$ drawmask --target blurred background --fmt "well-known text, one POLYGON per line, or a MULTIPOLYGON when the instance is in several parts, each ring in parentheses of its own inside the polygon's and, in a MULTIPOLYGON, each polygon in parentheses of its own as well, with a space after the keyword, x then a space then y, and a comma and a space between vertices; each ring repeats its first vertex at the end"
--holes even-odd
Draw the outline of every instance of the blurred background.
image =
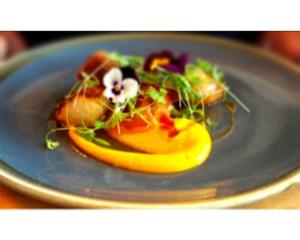
MULTIPOLYGON (((250 32, 236 32, 232 31, 230 32, 192 32, 195 34, 203 34, 232 39, 260 47, 276 53, 300 65, 300 32, 250 32)), ((36 46, 58 40, 75 37, 93 34, 99 34, 110 33, 108 32, 73 32, 69 31, 49 32, 36 32, 27 31, 25 32, 0 32, 0 62, 7 60, 13 56, 36 46)))

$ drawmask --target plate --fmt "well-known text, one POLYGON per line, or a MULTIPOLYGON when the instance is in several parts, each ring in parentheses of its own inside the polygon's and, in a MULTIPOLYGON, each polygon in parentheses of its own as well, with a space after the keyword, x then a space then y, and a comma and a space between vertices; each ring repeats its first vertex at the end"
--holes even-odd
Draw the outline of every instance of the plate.
MULTIPOLYGON (((252 202, 277 193, 300 181, 300 153, 299 149, 300 129, 300 69, 288 62, 261 50, 230 41, 203 36, 183 34, 126 34, 94 36, 65 41, 32 50, 2 65, 0 72, 0 144, 0 181, 19 191, 42 200, 65 206, 80 207, 165 208, 189 207, 218 208, 238 206, 252 202), (211 156, 202 166, 182 173, 161 175, 132 172, 107 165, 91 158, 84 158, 76 153, 64 135, 59 135, 62 145, 57 151, 47 151, 44 146, 44 138, 49 128, 49 117, 54 108, 55 100, 63 96, 74 82, 76 70, 90 54, 97 50, 118 51, 125 54, 147 55, 148 53, 166 48, 178 53, 187 52, 191 58, 200 57, 206 58, 218 64, 225 72, 228 85, 251 110, 250 115, 239 107, 236 112, 234 130, 230 136, 214 144, 211 156)), ((227 119, 223 112, 220 117, 227 119)))

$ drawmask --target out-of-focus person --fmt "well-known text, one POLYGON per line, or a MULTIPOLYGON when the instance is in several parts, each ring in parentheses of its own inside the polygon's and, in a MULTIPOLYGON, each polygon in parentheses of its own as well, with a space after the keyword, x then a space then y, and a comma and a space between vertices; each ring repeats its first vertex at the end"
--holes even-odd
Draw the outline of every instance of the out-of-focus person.
POLYGON ((16 32, 0 32, 0 62, 2 62, 7 59, 21 52, 26 49, 26 42, 24 38, 20 33, 16 32))
POLYGON ((260 45, 271 50, 272 51, 277 53, 299 64, 300 64, 300 31, 298 32, 266 32, 262 33, 260 40, 260 45))

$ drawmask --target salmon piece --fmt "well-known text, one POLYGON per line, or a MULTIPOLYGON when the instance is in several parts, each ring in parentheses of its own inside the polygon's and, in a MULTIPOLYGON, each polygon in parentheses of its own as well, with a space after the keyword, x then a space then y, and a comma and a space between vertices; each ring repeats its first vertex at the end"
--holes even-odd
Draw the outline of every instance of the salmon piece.
POLYGON ((115 67, 118 67, 118 63, 107 59, 107 52, 99 51, 98 51, 87 58, 87 59, 80 69, 78 70, 77 75, 78 80, 83 80, 83 78, 82 73, 91 74, 95 72, 94 76, 102 83, 103 76, 111 69, 115 67), (98 70, 100 67, 101 66, 101 70, 98 70))
POLYGON ((112 132, 116 133, 121 132, 124 134, 128 134, 148 131, 153 128, 159 125, 160 126, 169 130, 173 130, 172 125, 173 127, 173 121, 170 116, 169 108, 172 102, 170 97, 168 93, 165 98, 165 104, 160 104, 154 103, 150 98, 144 97, 140 97, 135 107, 138 109, 146 108, 138 114, 140 115, 135 115, 126 119, 119 123, 119 125, 112 128, 108 129, 108 132, 112 132))

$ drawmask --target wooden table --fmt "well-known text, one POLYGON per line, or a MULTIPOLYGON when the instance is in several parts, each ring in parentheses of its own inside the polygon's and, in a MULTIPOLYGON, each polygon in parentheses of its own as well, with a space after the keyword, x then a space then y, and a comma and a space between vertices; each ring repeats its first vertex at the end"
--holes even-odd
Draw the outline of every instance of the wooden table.
MULTIPOLYGON (((250 205, 245 206, 242 208, 251 209, 278 209, 282 208, 287 209, 300 209, 300 185, 297 185, 280 194, 250 205)), ((0 209, 33 209, 48 208, 46 209, 53 208, 58 208, 58 207, 50 204, 39 201, 15 192, 1 185, 0 186, 0 209)))

